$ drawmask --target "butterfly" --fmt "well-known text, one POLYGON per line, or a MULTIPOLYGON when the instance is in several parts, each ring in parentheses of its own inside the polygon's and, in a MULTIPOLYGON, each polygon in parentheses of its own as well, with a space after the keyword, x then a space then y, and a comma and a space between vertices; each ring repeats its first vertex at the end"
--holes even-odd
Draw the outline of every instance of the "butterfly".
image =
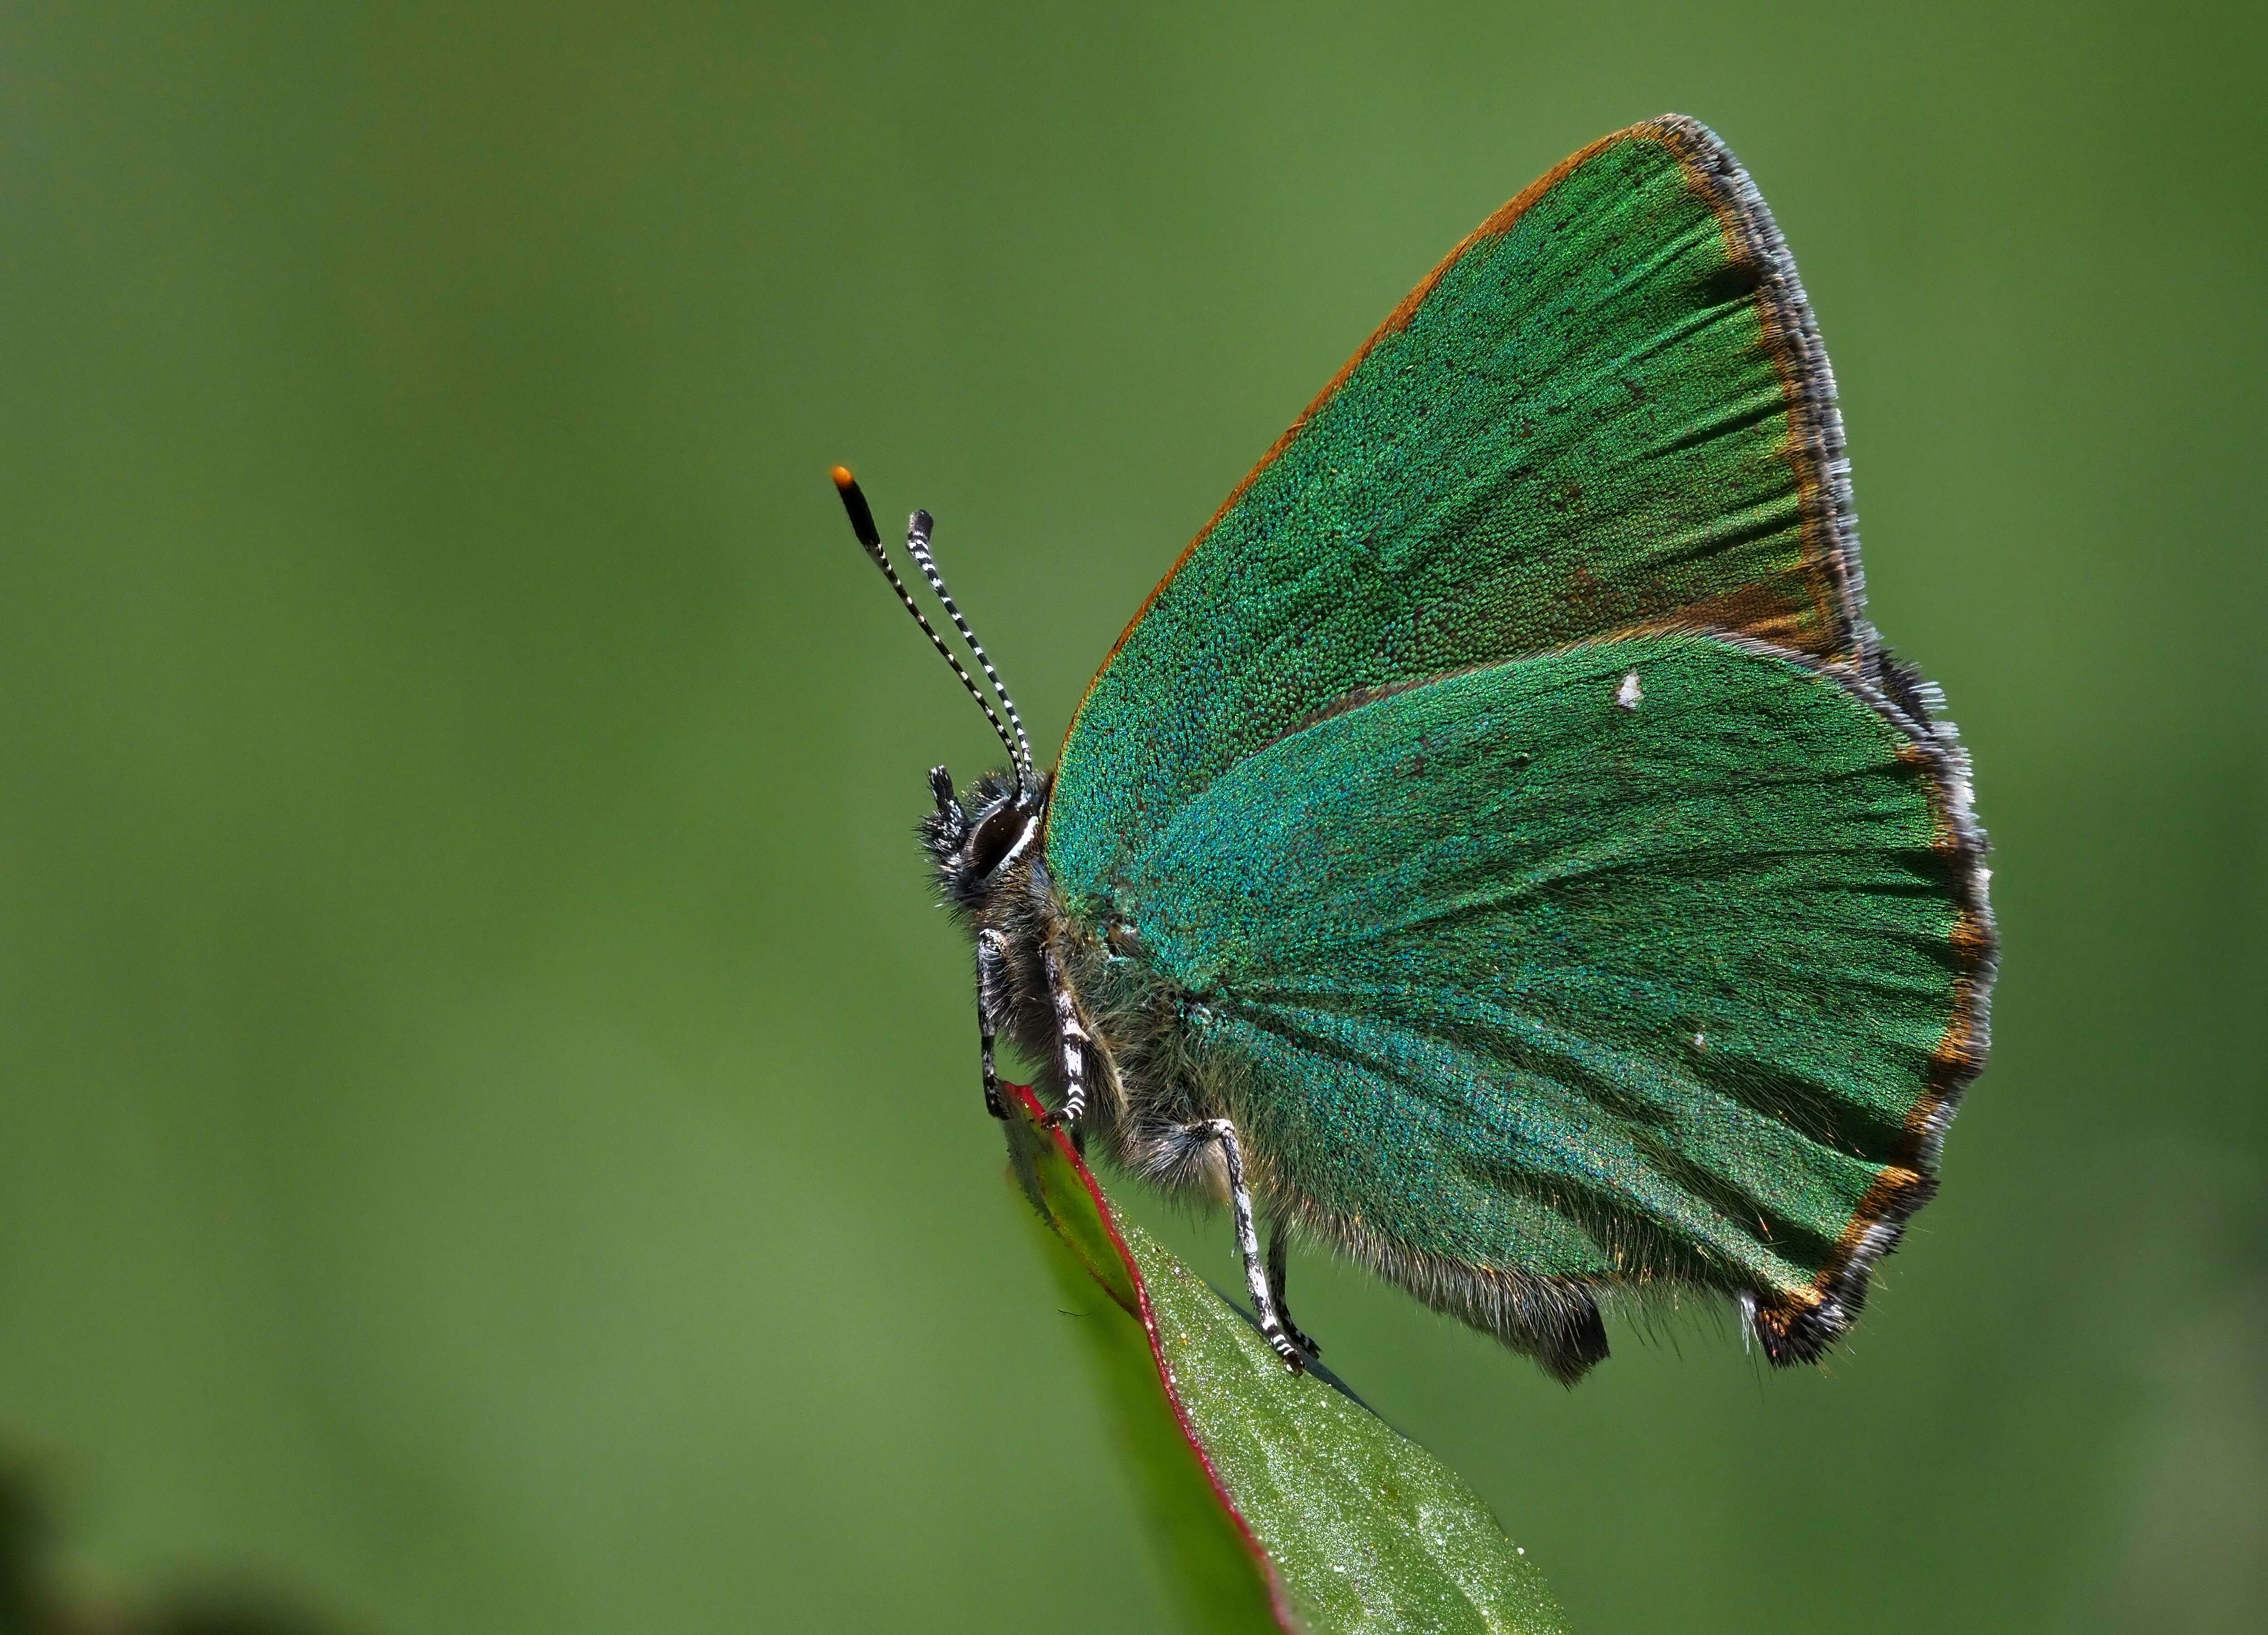
POLYGON ((1294 1236, 1341 1252, 1573 1382, 1609 1351, 1601 1301, 1727 1298, 1773 1364, 1815 1360, 1858 1317, 1875 1265, 1934 1190, 1947 1125, 1984 1058, 1996 944, 1968 762, 1935 689, 1887 651, 1866 616, 1843 429, 1826 353, 1784 240, 1749 178, 1712 131, 1667 115, 1584 147, 1491 215, 1417 286, 1231 494, 1128 625, 1079 703, 1052 773, 1039 771, 1017 709, 937 569, 929 513, 912 514, 904 549, 985 680, 982 686, 909 594, 849 471, 833 474, 858 537, 991 721, 1011 762, 962 792, 939 766, 920 832, 944 899, 972 935, 985 1105, 1003 1117, 994 1052, 1004 1034, 1040 1062, 1050 1116, 1125 1172, 1230 1205, 1251 1301, 1268 1341, 1294 1371, 1316 1352, 1285 1304, 1286 1242, 1294 1236))

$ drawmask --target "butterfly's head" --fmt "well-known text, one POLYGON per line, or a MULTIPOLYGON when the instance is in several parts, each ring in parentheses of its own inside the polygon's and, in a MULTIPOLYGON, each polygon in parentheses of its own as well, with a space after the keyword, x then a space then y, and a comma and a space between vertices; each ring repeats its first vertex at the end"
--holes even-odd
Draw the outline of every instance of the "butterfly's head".
POLYGON ((1046 788, 1024 785, 1009 771, 989 773, 976 781, 965 797, 957 795, 948 769, 938 766, 929 774, 934 810, 922 820, 919 832, 949 903, 968 913, 981 910, 1000 884, 1036 852, 1045 814, 1046 788))

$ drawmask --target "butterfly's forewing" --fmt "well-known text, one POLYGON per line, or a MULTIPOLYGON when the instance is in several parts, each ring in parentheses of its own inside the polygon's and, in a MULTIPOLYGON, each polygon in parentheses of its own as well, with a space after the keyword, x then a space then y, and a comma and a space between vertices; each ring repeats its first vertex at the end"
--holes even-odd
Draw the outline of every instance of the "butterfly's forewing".
POLYGON ((1791 266, 1761 202, 1721 144, 1698 124, 1672 115, 1629 129, 1580 152, 1492 216, 1417 289, 1239 488, 1138 614, 1094 682, 1065 742, 1050 810, 1048 858, 1074 903, 1108 898, 1114 876, 1214 779, 1326 703, 1352 692, 1545 650, 1584 637, 1672 619, 1740 630, 1809 655, 1874 664, 1859 599, 1832 384, 1791 266))
POLYGON ((1867 1269, 1928 1192, 1950 1101, 1977 1066, 1990 943, 1960 772, 1934 736, 1852 674, 1737 640, 1670 632, 1611 639, 1359 699, 1237 764, 1179 810, 1127 870, 1123 906, 1155 966, 1189 995, 1188 1026, 1244 1068, 1234 1116, 1314 1228, 1469 1319, 1506 1308, 1523 1276, 1695 1284, 1756 1298, 1760 1333, 1783 1360, 1816 1354, 1864 1298, 1867 1269))

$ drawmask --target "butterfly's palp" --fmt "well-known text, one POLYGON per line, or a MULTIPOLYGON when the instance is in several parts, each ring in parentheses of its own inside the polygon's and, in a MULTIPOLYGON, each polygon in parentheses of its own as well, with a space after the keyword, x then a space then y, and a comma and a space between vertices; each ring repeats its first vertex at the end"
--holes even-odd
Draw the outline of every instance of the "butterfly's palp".
POLYGON ((959 801, 948 768, 941 765, 931 769, 930 781, 943 839, 948 848, 956 848, 966 837, 969 825, 969 818, 959 801))

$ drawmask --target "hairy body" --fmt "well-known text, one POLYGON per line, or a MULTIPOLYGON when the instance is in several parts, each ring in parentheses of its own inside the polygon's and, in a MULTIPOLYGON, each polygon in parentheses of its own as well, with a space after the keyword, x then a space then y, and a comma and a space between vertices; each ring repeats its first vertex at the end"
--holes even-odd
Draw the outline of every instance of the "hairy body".
POLYGON ((1320 1350, 1291 1320, 1285 1290, 1288 1241, 1294 1232, 1345 1253, 1444 1312, 1485 1330, 1570 1384, 1608 1352, 1597 1298, 1582 1280, 1459 1264, 1393 1244, 1313 1200, 1267 1151, 1240 1143, 1235 1131, 1253 1126, 1254 1076, 1233 1054, 1211 1047, 1184 1024, 1205 1002, 1154 968, 1131 925, 1120 919, 1095 923, 1071 911, 1053 885, 1041 845, 1052 780, 1026 789, 1006 771, 980 777, 963 800, 941 766, 931 773, 935 808, 919 827, 943 899, 978 949, 978 1006, 986 1103, 997 1117, 1004 1113, 995 1085, 994 1039, 1004 1034, 1040 1067, 1039 1091, 1086 1149, 1166 1192, 1230 1207, 1262 1330, 1292 1368, 1320 1350), (1259 1253, 1256 1213, 1270 1223, 1264 1261, 1259 1253))

